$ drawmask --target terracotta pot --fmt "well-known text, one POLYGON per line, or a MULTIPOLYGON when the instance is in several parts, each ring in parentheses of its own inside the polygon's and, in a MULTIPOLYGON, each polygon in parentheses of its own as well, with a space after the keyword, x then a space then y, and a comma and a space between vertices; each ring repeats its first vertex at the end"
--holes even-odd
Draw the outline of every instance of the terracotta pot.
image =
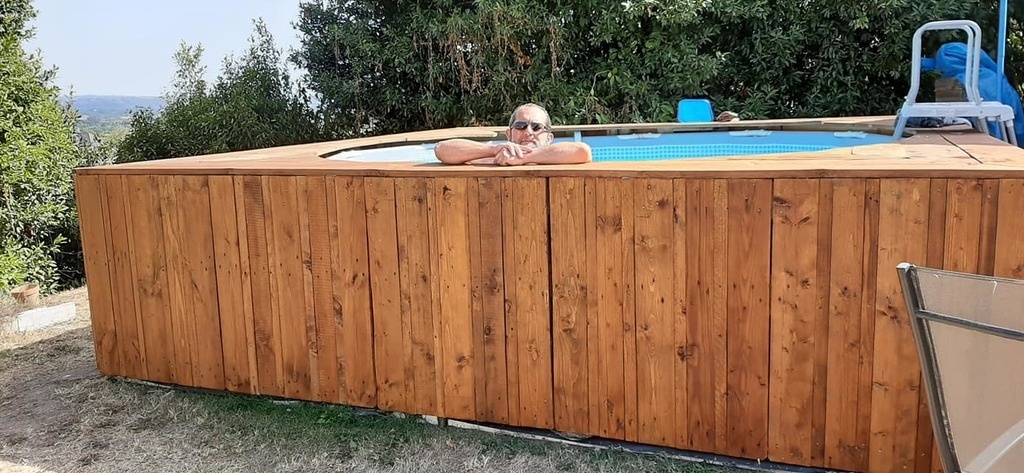
POLYGON ((11 295, 20 303, 34 306, 38 304, 39 300, 39 288, 38 284, 23 284, 23 285, 16 287, 12 290, 11 295))

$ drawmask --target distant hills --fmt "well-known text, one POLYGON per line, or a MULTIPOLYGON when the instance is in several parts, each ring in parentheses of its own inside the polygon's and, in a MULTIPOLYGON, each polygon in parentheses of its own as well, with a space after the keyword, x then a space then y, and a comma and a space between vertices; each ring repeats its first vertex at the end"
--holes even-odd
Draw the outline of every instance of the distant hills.
MULTIPOLYGON (((158 111, 166 105, 161 97, 137 96, 76 95, 73 99, 73 106, 80 115, 79 124, 83 130, 101 134, 108 133, 126 125, 130 113, 137 108, 150 108, 158 111)), ((69 99, 66 95, 59 98, 62 103, 68 103, 69 99)))

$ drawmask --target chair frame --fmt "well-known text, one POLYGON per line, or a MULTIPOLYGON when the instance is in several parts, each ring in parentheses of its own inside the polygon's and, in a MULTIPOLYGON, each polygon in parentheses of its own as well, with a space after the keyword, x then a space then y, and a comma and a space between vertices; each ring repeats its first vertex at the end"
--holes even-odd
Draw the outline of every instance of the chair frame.
MULTIPOLYGON (((979 322, 924 309, 922 292, 919 284, 918 267, 908 262, 902 262, 897 268, 910 318, 911 325, 921 364, 923 382, 927 394, 932 423, 941 461, 946 472, 951 473, 964 471, 956 454, 941 381, 938 376, 938 367, 934 343, 928 322, 939 323, 1016 341, 1024 342, 1024 331, 979 322)), ((1024 422, 1020 422, 990 445, 978 459, 988 457, 992 459, 983 465, 975 465, 974 461, 968 466, 973 471, 986 471, 1012 444, 1006 446, 1005 441, 1023 436, 1024 422)), ((961 277, 981 279, 988 281, 999 281, 1001 278, 939 270, 935 270, 949 273, 961 277)))

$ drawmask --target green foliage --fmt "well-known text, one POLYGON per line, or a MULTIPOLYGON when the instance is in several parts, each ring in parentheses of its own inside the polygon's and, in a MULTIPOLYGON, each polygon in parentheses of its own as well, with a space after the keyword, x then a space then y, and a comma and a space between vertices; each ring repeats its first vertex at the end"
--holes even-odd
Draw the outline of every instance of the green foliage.
MULTIPOLYGON (((329 129, 339 137, 480 124, 502 125, 515 104, 531 101, 547 106, 556 123, 673 121, 676 103, 681 97, 703 96, 711 98, 718 108, 739 111, 744 119, 893 114, 908 88, 911 35, 923 23, 939 19, 976 18, 984 23, 989 43, 995 35, 995 3, 960 0, 873 0, 857 3, 840 0, 420 0, 315 0, 302 3, 298 27, 304 40, 292 58, 308 72, 308 86, 320 98, 329 129)), ((950 37, 929 38, 931 45, 950 37)))
POLYGON ((81 162, 73 140, 74 116, 58 102, 56 89, 51 85, 52 71, 44 70, 40 58, 26 54, 21 44, 30 36, 25 24, 36 14, 27 0, 0 0, 0 291, 8 291, 12 286, 28 281, 39 283, 45 291, 73 284, 81 278, 82 268, 71 172, 81 162))
POLYGON ((261 21, 257 21, 248 51, 239 59, 227 58, 215 84, 209 86, 203 78, 205 71, 201 63, 203 47, 183 45, 174 57, 179 67, 171 91, 166 97, 166 107, 160 114, 148 108, 134 111, 130 118, 130 130, 118 144, 118 158, 123 162, 196 155, 279 146, 322 140, 318 119, 305 95, 295 87, 269 32, 261 21))

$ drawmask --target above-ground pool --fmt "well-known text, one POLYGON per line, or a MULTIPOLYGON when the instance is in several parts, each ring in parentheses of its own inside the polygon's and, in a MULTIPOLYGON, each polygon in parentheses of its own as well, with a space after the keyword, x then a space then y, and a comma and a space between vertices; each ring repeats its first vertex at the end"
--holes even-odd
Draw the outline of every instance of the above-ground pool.
MULTIPOLYGON (((582 136, 578 134, 572 137, 555 138, 554 142, 579 141, 587 143, 592 147, 594 161, 643 161, 730 156, 756 155, 819 151, 836 148, 886 143, 893 141, 893 136, 856 131, 781 131, 755 129, 711 132, 645 133, 610 136, 582 136)), ((358 149, 342 151, 328 158, 334 160, 362 162, 436 162, 432 143, 369 149, 358 149)))
POLYGON ((598 160, 631 159, 594 164, 517 168, 427 165, 409 161, 435 162, 430 144, 453 137, 499 140, 498 128, 439 130, 74 169, 97 367, 103 375, 243 394, 341 404, 483 424, 539 429, 656 446, 836 471, 884 473, 937 470, 914 337, 896 269, 899 262, 921 262, 933 267, 1024 279, 1024 150, 966 128, 923 130, 884 146, 857 146, 891 141, 893 117, 852 117, 735 124, 610 124, 556 129, 558 139, 592 143, 598 160), (687 160, 670 158, 793 151, 797 154, 687 160), (729 132, 736 126, 776 130, 729 132))

